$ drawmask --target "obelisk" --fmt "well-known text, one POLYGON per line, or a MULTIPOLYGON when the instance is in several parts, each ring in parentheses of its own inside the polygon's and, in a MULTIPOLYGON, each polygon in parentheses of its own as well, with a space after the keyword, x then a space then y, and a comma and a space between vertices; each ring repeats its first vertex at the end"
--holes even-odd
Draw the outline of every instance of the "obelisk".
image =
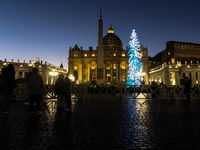
POLYGON ((103 74, 104 68, 103 70, 104 65, 103 58, 103 22, 101 18, 102 18, 102 14, 101 10, 103 9, 100 9, 100 18, 99 22, 98 37, 98 56, 97 71, 97 84, 102 84, 103 82, 103 74))

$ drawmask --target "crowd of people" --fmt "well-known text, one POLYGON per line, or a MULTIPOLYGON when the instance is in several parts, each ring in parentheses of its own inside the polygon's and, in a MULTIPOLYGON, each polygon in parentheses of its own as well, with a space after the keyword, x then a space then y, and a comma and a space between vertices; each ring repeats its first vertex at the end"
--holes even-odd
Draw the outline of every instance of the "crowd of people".
MULTIPOLYGON (((40 75, 38 68, 33 68, 31 72, 27 75, 26 80, 27 78, 27 82, 26 86, 29 92, 29 94, 26 98, 26 104, 28 101, 29 107, 29 115, 33 115, 34 109, 34 103, 36 103, 36 111, 37 115, 38 115, 42 114, 41 107, 42 95, 44 91, 43 87, 44 87, 42 78, 40 75)), ((0 79, 0 92, 3 96, 3 105, 2 112, 3 114, 7 114, 11 113, 8 109, 10 100, 14 90, 15 87, 16 89, 15 71, 13 65, 14 64, 9 64, 8 66, 3 68, 1 72, 0 79)), ((54 92, 57 96, 57 111, 59 111, 63 110, 63 106, 62 106, 64 99, 67 105, 66 111, 71 111, 71 89, 70 91, 71 82, 69 78, 67 77, 64 78, 64 74, 60 74, 55 84, 54 91, 54 92)))

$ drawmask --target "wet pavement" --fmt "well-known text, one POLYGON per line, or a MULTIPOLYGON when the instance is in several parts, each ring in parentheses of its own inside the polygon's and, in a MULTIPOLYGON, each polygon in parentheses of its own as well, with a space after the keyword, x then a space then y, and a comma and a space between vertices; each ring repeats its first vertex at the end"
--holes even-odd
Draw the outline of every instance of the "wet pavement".
MULTIPOLYGON (((28 115, 28 106, 24 105, 24 101, 11 101, 10 106, 11 114, 0 114, 0 150, 67 150, 82 150, 123 149, 152 149, 167 150, 184 149, 189 150, 200 149, 200 100, 193 100, 189 101, 183 100, 125 100, 121 101, 117 100, 103 100, 74 101, 72 103, 72 111, 70 112, 61 111, 57 112, 56 109, 56 101, 48 101, 42 104, 43 115, 37 115, 35 114, 31 116, 28 115)), ((2 102, 0 102, 0 108, 2 108, 2 102)))

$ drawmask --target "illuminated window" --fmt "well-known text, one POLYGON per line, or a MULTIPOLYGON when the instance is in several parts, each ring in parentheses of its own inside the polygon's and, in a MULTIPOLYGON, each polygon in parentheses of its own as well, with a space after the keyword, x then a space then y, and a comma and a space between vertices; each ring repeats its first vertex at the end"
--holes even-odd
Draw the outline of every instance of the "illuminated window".
POLYGON ((74 57, 78 57, 78 53, 76 51, 74 54, 74 57))
POLYGON ((96 62, 92 61, 94 62, 91 62, 91 70, 95 70, 96 68, 96 62))
POLYGON ((170 55, 170 52, 168 52, 168 55, 170 55))
POLYGON ((122 62, 121 65, 121 69, 126 69, 126 62, 122 62))
POLYGON ((84 54, 84 57, 87 57, 87 54, 84 54))
POLYGON ((106 81, 110 81, 111 80, 111 76, 112 75, 108 74, 105 76, 107 77, 106 81))
POLYGON ((112 67, 111 66, 108 62, 106 65, 106 69, 108 70, 112 67))
POLYGON ((78 68, 78 63, 74 63, 74 70, 77 70, 78 68))
POLYGON ((114 62, 113 66, 113 69, 116 69, 116 64, 114 62))
POLYGON ((95 57, 95 54, 92 54, 92 57, 95 57))
POLYGON ((122 57, 125 57, 125 54, 123 52, 122 57))
POLYGON ((116 56, 115 52, 113 55, 114 56, 116 56))

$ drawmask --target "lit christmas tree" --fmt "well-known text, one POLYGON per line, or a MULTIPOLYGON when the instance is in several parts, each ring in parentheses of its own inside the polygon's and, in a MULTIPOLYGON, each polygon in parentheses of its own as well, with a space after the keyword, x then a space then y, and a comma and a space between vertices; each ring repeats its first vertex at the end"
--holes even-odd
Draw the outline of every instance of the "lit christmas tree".
POLYGON ((128 87, 132 85, 141 85, 141 77, 139 76, 141 73, 143 64, 140 62, 141 56, 140 52, 139 54, 140 49, 140 45, 138 40, 137 35, 135 31, 135 29, 133 29, 130 39, 129 44, 130 45, 128 53, 129 53, 129 59, 128 64, 129 62, 128 66, 129 66, 128 72, 128 76, 127 83, 128 87))

